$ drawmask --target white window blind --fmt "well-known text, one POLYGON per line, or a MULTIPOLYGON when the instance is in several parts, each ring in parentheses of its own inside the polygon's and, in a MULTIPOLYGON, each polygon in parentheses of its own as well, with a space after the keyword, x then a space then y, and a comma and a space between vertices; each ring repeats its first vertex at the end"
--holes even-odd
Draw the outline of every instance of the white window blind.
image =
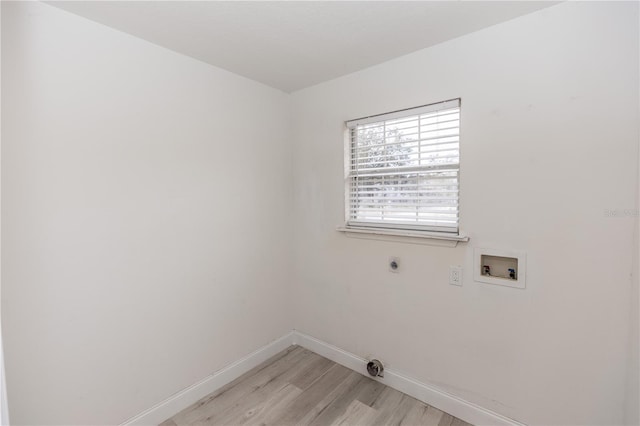
POLYGON ((453 233, 458 233, 459 187, 459 150, 460 98, 439 103, 360 119, 347 122, 350 138, 348 175, 347 180, 347 225, 353 227, 369 227, 409 229, 453 233))

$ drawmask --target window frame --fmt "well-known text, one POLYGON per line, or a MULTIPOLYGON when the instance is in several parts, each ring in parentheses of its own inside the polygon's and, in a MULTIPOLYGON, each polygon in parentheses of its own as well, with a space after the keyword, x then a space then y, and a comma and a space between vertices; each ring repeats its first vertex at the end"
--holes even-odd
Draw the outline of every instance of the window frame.
MULTIPOLYGON (((461 98, 454 98, 449 100, 365 117, 345 122, 345 142, 344 161, 345 179, 344 183, 345 217, 345 225, 337 230, 355 233, 367 233, 383 235, 440 239, 444 240, 467 241, 467 237, 460 232, 460 197, 461 155, 462 103, 461 98), (372 123, 380 123, 454 109, 458 109, 457 142, 457 163, 445 163, 441 167, 422 165, 397 169, 414 173, 417 180, 420 174, 428 174, 440 169, 455 170, 456 191, 455 220, 455 226, 424 224, 397 223, 369 221, 365 222, 354 219, 352 199, 352 183, 354 179, 354 170, 351 165, 356 161, 357 150, 353 148, 357 140, 351 133, 360 126, 372 123)), ((355 171, 357 179, 360 168, 356 167, 355 171)), ((418 143, 421 148, 422 140, 418 136, 418 143)), ((388 167, 391 175, 393 168, 388 167)))

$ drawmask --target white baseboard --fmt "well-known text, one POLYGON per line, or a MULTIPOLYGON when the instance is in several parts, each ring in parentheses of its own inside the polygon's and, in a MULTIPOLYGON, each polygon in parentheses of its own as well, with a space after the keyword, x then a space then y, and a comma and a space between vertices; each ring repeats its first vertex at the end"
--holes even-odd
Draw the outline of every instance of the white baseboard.
MULTIPOLYGON (((471 403, 428 384, 422 383, 393 370, 385 369, 383 378, 376 379, 388 386, 400 391, 417 399, 474 425, 517 426, 524 426, 524 424, 501 415, 471 403)), ((335 362, 364 375, 368 376, 365 359, 298 331, 293 331, 293 342, 335 362)))
MULTIPOLYGON (((179 392, 140 414, 125 421, 121 426, 157 425, 209 394, 215 391, 293 344, 299 345, 348 368, 367 376, 365 359, 315 338, 295 330, 179 392)), ((385 369, 383 378, 376 378, 382 383, 474 425, 515 426, 525 426, 523 424, 464 400, 428 384, 422 383, 393 370, 385 369)))
POLYGON ((147 410, 127 420, 121 425, 125 426, 157 425, 166 420, 202 398, 234 380, 258 365, 287 348, 293 344, 293 331, 216 372, 200 381, 177 393, 147 410))

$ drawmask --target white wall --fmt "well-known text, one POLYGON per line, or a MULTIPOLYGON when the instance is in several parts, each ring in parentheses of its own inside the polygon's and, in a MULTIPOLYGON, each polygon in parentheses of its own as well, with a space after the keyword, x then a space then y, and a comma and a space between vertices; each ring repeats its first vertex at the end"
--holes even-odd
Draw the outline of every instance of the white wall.
POLYGON ((376 355, 391 367, 495 411, 532 424, 616 424, 637 422, 637 280, 630 281, 635 217, 606 218, 603 211, 637 208, 638 114, 638 5, 633 3, 565 3, 288 96, 277 91, 43 4, 2 2, 2 317, 12 424, 111 424, 120 422, 289 331, 297 329, 362 356, 376 355), (463 98, 461 224, 472 240, 456 249, 349 238, 334 230, 343 222, 343 120, 458 97, 463 98), (525 250, 529 258, 526 291, 472 282, 472 248, 479 246, 525 250), (450 264, 464 265, 464 287, 446 284, 450 264), (390 255, 402 257, 402 273, 388 274, 386 263, 390 255), (296 265, 293 295, 288 269, 296 265), (295 225, 294 245, 289 238, 291 220, 295 225), (298 306, 290 316, 291 297, 298 306))
MULTIPOLYGON (((2 347, 2 338, 1 325, 0 328, 0 425, 9 425, 9 418, 6 385, 5 374, 4 351, 2 347)), ((0 55, 0 82, 1 80, 1 72, 2 68, 1 53, 0 55)), ((1 145, 1 114, 0 112, 0 147, 1 145)), ((1 21, 1 14, 2 8, 0 4, 0 23, 1 21)), ((0 279, 2 266, 0 261, 0 279)), ((1 278, 0 280, 0 296, 1 294, 1 278)), ((1 45, 1 30, 0 32, 0 47, 1 45)), ((0 85, 0 100, 1 98, 1 83, 0 85)), ((1 304, 0 306, 0 318, 1 316, 1 304)), ((0 111, 1 109, 1 101, 0 103, 0 111)), ((0 319, 0 325, 1 323, 1 317, 0 319)), ((1 204, 1 197, 0 202, 1 204)))
POLYGON ((627 392, 625 402, 625 414, 626 424, 633 425, 640 425, 640 317, 639 307, 640 303, 639 268, 639 234, 638 223, 636 223, 636 229, 634 235, 634 248, 632 252, 634 256, 633 276, 630 303, 631 301, 631 318, 630 341, 627 380, 627 392))
POLYGON ((296 303, 295 328, 361 356, 375 355, 393 368, 497 412, 530 424, 619 424, 623 422, 629 334, 634 217, 605 218, 605 210, 632 209, 636 206, 638 146, 638 5, 634 3, 583 3, 564 3, 293 94, 295 203, 296 303), (343 223, 343 121, 457 97, 462 97, 461 227, 472 239, 454 249, 350 238, 334 230, 343 223), (526 291, 477 283, 472 280, 473 247, 526 250, 528 270, 526 291), (449 264, 464 265, 464 287, 448 286, 449 264), (403 269, 398 275, 387 272, 387 258, 399 255, 403 269))
POLYGON ((291 189, 287 96, 280 92, 41 3, 2 3, 2 28, 2 316, 12 424, 117 424, 291 330, 287 296, 291 189))
MULTIPOLYGON (((631 305, 631 319, 630 338, 627 383, 627 393, 625 403, 625 412, 626 424, 633 425, 640 425, 640 219, 636 218, 634 237, 634 245, 632 249, 633 257, 632 279, 631 284, 632 288, 630 301, 631 305)), ((636 195, 636 214, 640 216, 640 169, 637 177, 639 185, 636 195)), ((638 154, 640 164, 640 148, 638 154)))

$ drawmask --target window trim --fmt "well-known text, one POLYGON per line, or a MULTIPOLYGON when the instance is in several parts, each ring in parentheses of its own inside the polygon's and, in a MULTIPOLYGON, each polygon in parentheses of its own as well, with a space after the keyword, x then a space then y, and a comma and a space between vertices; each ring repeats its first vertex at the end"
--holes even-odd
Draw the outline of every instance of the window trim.
POLYGON ((456 234, 445 232, 438 232, 422 230, 399 229, 376 227, 361 227, 350 225, 345 225, 340 227, 336 228, 337 231, 346 233, 361 234, 366 234, 397 237, 406 237, 426 239, 465 242, 469 240, 468 236, 459 232, 456 234))
MULTIPOLYGON (((461 98, 454 98, 445 101, 373 115, 351 120, 345 121, 344 168, 345 173, 344 180, 345 220, 344 225, 336 229, 347 234, 356 234, 376 236, 401 237, 408 237, 412 239, 425 239, 451 241, 455 244, 468 241, 469 237, 461 232, 459 215, 460 211, 460 148, 458 144, 458 165, 457 174, 458 194, 457 207, 458 218, 455 230, 451 226, 448 230, 446 226, 438 226, 385 223, 375 223, 363 222, 351 219, 351 192, 349 188, 349 183, 351 178, 352 148, 353 141, 351 135, 352 130, 358 126, 381 121, 387 121, 413 115, 419 115, 431 112, 455 108, 460 108, 460 115, 462 103, 461 98)), ((461 126, 458 131, 461 133, 461 126)))

